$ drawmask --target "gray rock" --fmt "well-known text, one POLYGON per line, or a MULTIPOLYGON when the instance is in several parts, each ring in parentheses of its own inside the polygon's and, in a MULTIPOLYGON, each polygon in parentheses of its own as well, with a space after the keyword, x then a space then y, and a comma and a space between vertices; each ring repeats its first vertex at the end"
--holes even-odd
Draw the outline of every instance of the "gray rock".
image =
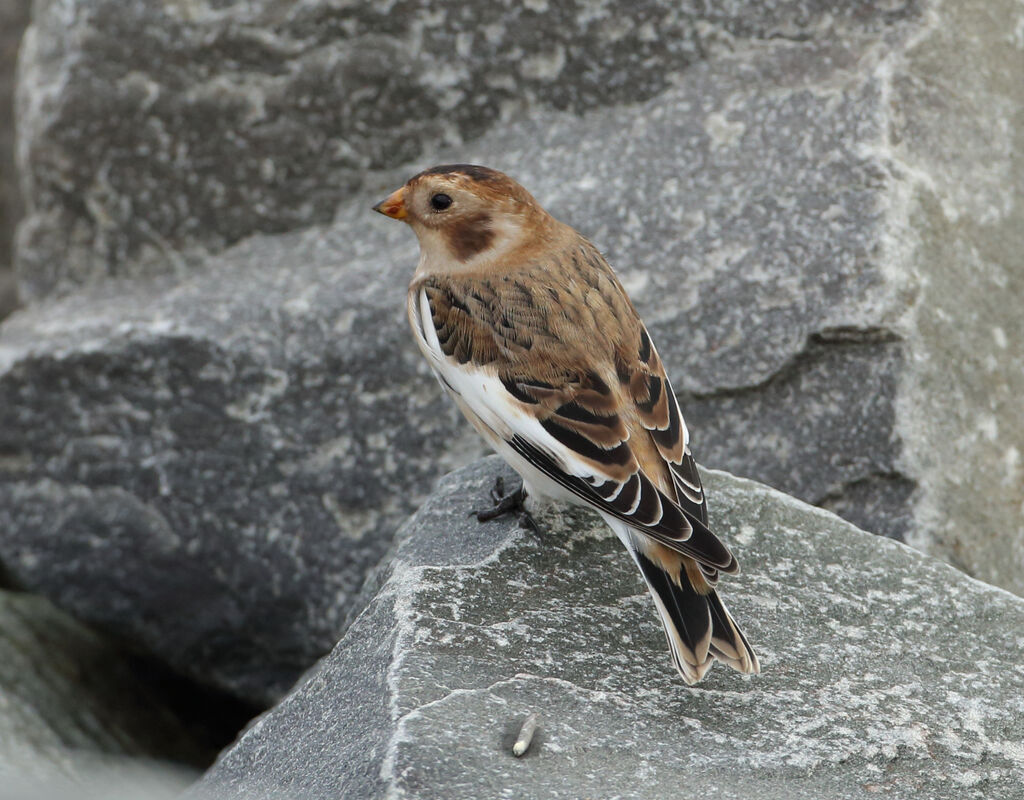
MULTIPOLYGON (((442 472, 482 449, 471 430, 462 429, 411 345, 392 253, 408 264, 415 252, 399 231, 382 226, 353 243, 346 234, 277 237, 248 243, 218 263, 216 275, 196 275, 172 288, 129 284, 105 287, 106 295, 77 295, 12 316, 0 344, 0 562, 25 587, 46 593, 77 616, 145 649, 181 672, 257 703, 269 703, 336 642, 353 596, 386 549, 395 530, 442 472)), ((370 212, 365 206, 350 216, 353 231, 370 212)))
POLYGON ((405 0, 386 6, 330 2, 262 0, 246 3, 97 0, 40 0, 26 44, 20 93, 21 157, 31 212, 20 233, 19 267, 24 295, 34 298, 66 283, 85 283, 101 276, 177 271, 201 250, 218 249, 255 232, 279 232, 329 220, 336 206, 362 183, 366 171, 421 158, 442 142, 456 146, 531 108, 586 109, 651 98, 672 85, 689 65, 701 61, 720 39, 813 38, 837 29, 854 32, 875 31, 918 13, 911 2, 837 10, 824 0, 754 3, 735 0, 702 10, 663 0, 557 3, 476 2, 453 8, 422 0, 405 0))
POLYGON ((899 798, 982 798, 1022 796, 1024 720, 1024 601, 895 542, 867 534, 834 516, 760 485, 720 472, 705 472, 713 527, 734 547, 744 572, 724 583, 723 594, 760 654, 764 673, 748 679, 717 666, 697 688, 683 685, 670 665, 662 632, 642 581, 617 539, 594 514, 561 509, 543 515, 540 542, 508 518, 481 525, 466 515, 504 468, 494 457, 450 475, 400 534, 395 557, 379 578, 368 606, 311 678, 255 723, 204 777, 195 796, 324 798, 671 797, 861 798, 876 793, 899 798), (524 719, 539 713, 539 730, 525 758, 514 758, 510 748, 524 719))
POLYGON ((84 765, 77 767, 73 777, 58 774, 32 779, 5 776, 6 782, 0 786, 0 800, 176 800, 187 785, 188 777, 165 767, 153 764, 127 763, 118 760, 110 763, 84 765))
POLYGON ((17 300, 13 269, 13 243, 16 224, 21 216, 21 203, 14 167, 14 135, 13 102, 15 83, 15 64, 22 33, 29 21, 30 0, 6 0, 0 6, 0 318, 6 316, 17 304, 17 300))
MULTIPOLYGON (((270 702, 341 635, 363 577, 440 472, 481 452, 479 443, 442 398, 409 340, 401 304, 417 248, 407 230, 366 210, 398 181, 425 163, 457 159, 485 162, 519 177, 556 215, 578 227, 607 252, 649 323, 684 404, 698 457, 838 511, 870 530, 907 539, 988 580, 1024 592, 1021 464, 1024 436, 1017 400, 1024 392, 1020 271, 1014 269, 1024 227, 1015 186, 1021 170, 1010 138, 1022 88, 1001 76, 1022 54, 1011 36, 1019 6, 996 0, 983 16, 952 2, 870 9, 861 23, 785 3, 795 16, 728 30, 768 4, 734 5, 728 19, 698 24, 706 59, 678 64, 667 85, 644 65, 629 73, 635 103, 537 96, 468 145, 444 151, 424 133, 417 165, 361 175, 366 191, 340 207, 330 225, 284 234, 252 236, 187 270, 192 244, 231 241, 251 229, 163 238, 175 272, 146 278, 148 258, 127 246, 130 225, 163 218, 152 208, 124 219, 71 179, 68 196, 103 223, 109 249, 95 249, 90 223, 67 219, 64 202, 37 200, 24 245, 55 271, 42 285, 114 272, 136 278, 105 281, 69 297, 43 300, 9 319, 0 333, 0 560, 15 578, 89 621, 148 649, 180 671, 258 702, 270 702), (66 259, 31 250, 34 229, 66 259), (82 246, 51 237, 55 225, 82 246)), ((112 29, 91 23, 113 6, 98 3, 46 5, 23 60, 23 96, 43 104, 24 111, 23 163, 50 152, 54 131, 73 140, 75 125, 57 123, 38 88, 49 68, 101 69, 112 29)), ((216 227, 220 216, 176 184, 184 169, 146 193, 216 227)), ((248 63, 218 49, 235 39, 213 36, 203 58, 171 61, 215 74, 225 60, 242 80, 248 63)), ((164 4, 145 35, 187 48, 193 27, 160 27, 176 6, 164 4)), ((133 161, 150 187, 162 174, 156 157, 133 161)), ((97 160, 78 156, 53 160, 74 174, 97 160)), ((208 173, 248 165, 225 150, 208 173)), ((212 31, 243 11, 200 14, 212 31)), ((102 131, 73 151, 117 147, 102 131)), ((124 26, 151 13, 142 1, 123 12, 124 26)), ((35 166, 28 194, 42 199, 45 181, 35 166)), ((325 164, 309 181, 341 179, 325 164)), ((566 69, 566 86, 590 79, 566 69)))
POLYGON ((53 787, 55 780, 98 780, 112 777, 153 775, 153 783, 182 788, 194 773, 184 767, 156 769, 155 758, 194 763, 201 755, 196 741, 124 654, 41 598, 0 591, 0 798, 39 796, 40 784, 53 787))

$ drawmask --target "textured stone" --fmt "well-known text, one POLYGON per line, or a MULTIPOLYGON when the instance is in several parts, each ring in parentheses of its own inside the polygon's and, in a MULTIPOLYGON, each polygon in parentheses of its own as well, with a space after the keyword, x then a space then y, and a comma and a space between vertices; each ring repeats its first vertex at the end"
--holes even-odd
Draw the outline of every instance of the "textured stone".
POLYGON ((724 582, 723 594, 760 654, 764 673, 748 679, 718 667, 698 687, 686 688, 671 668, 662 632, 639 574, 614 535, 593 514, 555 509, 543 515, 540 541, 507 518, 481 525, 467 515, 504 467, 493 457, 449 476, 400 534, 395 557, 368 590, 369 604, 309 680, 256 722, 203 778, 197 797, 379 798, 616 797, 696 797, 837 798, 972 798, 1017 797, 1024 777, 1024 600, 978 581, 908 547, 867 534, 834 516, 760 485, 719 472, 705 473, 712 524, 734 547, 744 572, 724 582), (518 760, 510 752, 519 727, 529 713, 539 713, 539 728, 528 755, 518 760))
MULTIPOLYGON (((161 28, 177 6, 134 2, 114 28, 96 24, 113 7, 103 2, 45 4, 23 61, 23 156, 36 209, 23 244, 54 272, 43 284, 112 273, 136 276, 39 302, 8 320, 0 333, 0 560, 18 580, 191 675, 261 703, 273 699, 341 634, 363 575, 387 548, 391 533, 443 470, 482 451, 425 371, 407 333, 401 306, 417 248, 407 230, 366 210, 409 173, 431 161, 474 160, 504 169, 522 180, 554 214, 579 228, 607 252, 649 324, 683 402, 698 457, 838 511, 867 529, 910 540, 988 580, 1024 592, 1024 521, 1020 457, 1024 440, 1018 400, 1024 391, 1019 253, 1023 252, 1017 143, 1021 85, 1008 77, 1021 56, 1019 3, 996 0, 982 13, 955 3, 858 6, 857 15, 829 17, 819 6, 736 4, 720 19, 699 21, 702 59, 662 52, 660 71, 635 62, 628 105, 614 92, 558 98, 531 76, 515 90, 528 100, 498 125, 455 124, 469 143, 444 150, 425 128, 395 128, 413 150, 387 150, 396 159, 424 153, 417 164, 358 176, 366 189, 355 195, 331 164, 294 163, 284 189, 319 198, 308 181, 326 180, 345 201, 328 226, 250 237, 186 270, 192 246, 219 247, 252 229, 213 230, 226 219, 176 183, 194 167, 164 173, 162 156, 132 160, 146 197, 196 215, 160 251, 182 259, 172 274, 140 278, 155 262, 128 246, 131 226, 162 219, 156 206, 118 216, 88 172, 102 155, 122 152, 102 125, 87 142, 47 87, 106 69, 111 31, 147 18, 146 36, 186 48, 166 71, 202 69, 214 78, 228 61, 236 86, 252 78, 248 61, 226 44, 260 29, 229 25, 243 5, 216 12, 188 3, 201 21, 161 28), (76 176, 51 204, 44 162, 76 176), (80 209, 103 223, 109 250, 96 245, 80 209), (62 257, 31 250, 35 229, 62 257), (200 58, 192 25, 211 31, 200 58), (55 225, 80 244, 52 238, 55 225)), ((216 180, 251 164, 229 148, 200 171, 216 180)), ((297 4, 282 17, 282 31, 307 14, 333 14, 330 6, 297 4)), ((398 116, 361 129, 385 143, 398 116)), ((556 81, 571 88, 591 79, 577 68, 556 81)), ((195 117, 174 111, 179 140, 195 117)), ((403 111, 414 121, 422 109, 410 100, 403 111)), ((245 197, 263 197, 239 177, 245 197)), ((215 127, 235 124, 213 113, 215 127)))
POLYGON ((947 560, 977 577, 1024 595, 1024 416, 1020 412, 1024 388, 1024 268, 1024 158, 1024 67, 1024 4, 1008 2, 978 4, 944 3, 928 28, 914 39, 891 76, 890 154, 901 185, 892 195, 893 205, 902 209, 885 242, 895 264, 902 263, 917 276, 915 301, 907 314, 909 364, 898 395, 896 435, 904 442, 899 471, 918 482, 919 492, 907 541, 947 560))
POLYGON ((14 122, 13 115, 16 57, 22 34, 29 21, 30 0, 5 0, 0 6, 0 318, 6 316, 17 304, 13 267, 13 243, 16 224, 21 216, 21 201, 14 168, 14 122))
MULTIPOLYGON (((441 472, 461 460, 460 439, 471 453, 481 451, 470 430, 456 431, 454 412, 437 394, 411 346, 403 311, 404 290, 380 261, 380 236, 364 238, 365 257, 337 238, 274 238, 235 251, 212 276, 198 276, 167 292, 128 286, 109 287, 108 297, 77 296, 13 316, 0 344, 0 454, 0 560, 21 584, 46 593, 80 617, 150 651, 179 671, 258 703, 268 703, 336 641, 352 596, 386 549, 393 532, 441 472), (36 324, 48 318, 45 345, 36 324)), ((408 262, 414 254, 408 243, 392 248, 408 262)))
POLYGON ((5 783, 0 786, 0 800, 174 800, 179 797, 188 780, 186 776, 153 764, 124 763, 117 761, 112 763, 79 767, 73 777, 62 775, 49 775, 43 778, 27 779, 20 777, 5 778, 5 783))
POLYGON ((915 3, 867 4, 838 11, 823 0, 697 4, 663 0, 554 3, 476 2, 450 7, 426 0, 401 0, 385 4, 264 0, 241 2, 138 0, 40 0, 25 48, 19 106, 24 137, 21 158, 32 211, 22 228, 19 261, 23 292, 33 298, 67 282, 82 283, 103 275, 179 271, 197 250, 216 249, 255 232, 278 232, 327 220, 370 170, 419 158, 442 142, 455 146, 531 108, 585 109, 651 98, 668 87, 722 39, 813 38, 833 31, 871 32, 915 13, 915 3))
MULTIPOLYGON (((191 763, 201 758, 200 749, 177 717, 164 704, 126 656, 41 598, 0 591, 0 798, 25 797, 31 781, 48 783, 58 778, 101 780, 130 773, 140 777, 151 772, 148 765, 155 757, 191 763), (15 782, 25 783, 22 793, 15 792, 15 782)), ((161 770, 160 784, 183 787, 192 773, 182 767, 176 774, 161 770)))

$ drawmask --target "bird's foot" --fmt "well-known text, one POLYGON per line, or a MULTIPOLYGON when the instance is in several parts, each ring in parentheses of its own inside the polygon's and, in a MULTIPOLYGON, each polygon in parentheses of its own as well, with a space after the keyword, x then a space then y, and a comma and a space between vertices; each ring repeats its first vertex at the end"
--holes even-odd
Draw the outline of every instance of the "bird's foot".
POLYGON ((505 495, 504 479, 499 475, 489 493, 494 505, 489 508, 472 512, 480 522, 488 521, 513 511, 524 510, 523 506, 526 496, 525 488, 522 484, 516 489, 505 495))
POLYGON ((471 512, 481 522, 489 521, 505 514, 514 512, 518 515, 520 527, 532 531, 535 535, 539 535, 539 527, 530 513, 525 509, 524 502, 527 496, 524 485, 521 483, 518 488, 506 494, 503 477, 498 476, 489 494, 494 504, 492 507, 471 512))

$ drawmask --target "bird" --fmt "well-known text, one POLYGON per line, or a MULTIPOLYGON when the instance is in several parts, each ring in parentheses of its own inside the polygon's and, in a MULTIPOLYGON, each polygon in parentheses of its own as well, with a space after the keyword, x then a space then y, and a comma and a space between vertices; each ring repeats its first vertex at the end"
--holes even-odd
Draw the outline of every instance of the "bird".
POLYGON ((700 682, 716 660, 746 675, 760 672, 759 659, 718 595, 719 575, 737 573, 739 564, 728 548, 709 528, 706 497, 689 444, 689 434, 657 348, 617 276, 596 246, 573 228, 555 219, 517 182, 500 171, 474 164, 447 164, 420 171, 372 209, 412 227, 421 251, 407 294, 407 312, 416 343, 444 390, 479 434, 523 479, 519 488, 504 496, 492 491, 496 504, 481 520, 541 500, 564 501, 596 509, 632 556, 653 598, 676 670, 687 685, 700 682))

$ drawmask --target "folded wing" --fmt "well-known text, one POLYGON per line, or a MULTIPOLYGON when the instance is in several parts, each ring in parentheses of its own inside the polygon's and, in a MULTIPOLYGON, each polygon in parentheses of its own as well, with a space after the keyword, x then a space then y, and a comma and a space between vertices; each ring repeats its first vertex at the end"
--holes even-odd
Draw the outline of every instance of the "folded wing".
MULTIPOLYGON (((577 497, 674 550, 696 560, 711 583, 720 571, 737 572, 737 562, 726 547, 708 528, 706 505, 701 483, 687 445, 687 433, 671 387, 650 338, 630 305, 631 319, 618 319, 619 336, 600 343, 574 342, 570 332, 552 330, 565 320, 551 318, 561 307, 537 301, 534 283, 493 284, 489 281, 433 277, 412 288, 409 314, 420 345, 441 381, 478 428, 486 434, 502 440, 531 465, 577 497), (651 474, 650 453, 656 453, 657 469, 669 469, 670 482, 651 474), (594 353, 608 353, 604 360, 592 358, 594 353)), ((538 290, 557 295, 558 287, 540 286, 538 290)), ((612 290, 622 291, 612 277, 612 290)))

